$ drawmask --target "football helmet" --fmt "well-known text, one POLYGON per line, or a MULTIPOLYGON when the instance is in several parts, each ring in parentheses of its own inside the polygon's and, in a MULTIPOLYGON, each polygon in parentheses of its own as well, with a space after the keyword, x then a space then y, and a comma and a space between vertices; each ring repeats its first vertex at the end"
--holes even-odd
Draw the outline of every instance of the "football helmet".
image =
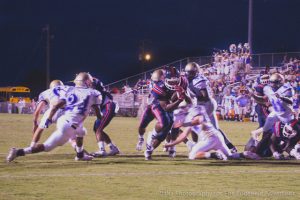
POLYGON ((161 69, 157 69, 159 70, 156 70, 152 73, 151 78, 151 80, 155 82, 162 81, 164 78, 164 74, 162 70, 161 69))
POLYGON ((296 137, 297 131, 293 129, 293 127, 289 124, 285 124, 283 128, 283 132, 282 132, 284 137, 289 138, 289 139, 294 137, 295 135, 296 137))
POLYGON ((100 91, 100 92, 105 90, 103 83, 98 79, 93 77, 93 80, 92 87, 97 90, 100 91))
POLYGON ((181 80, 179 72, 175 67, 166 67, 165 70, 166 71, 165 74, 165 78, 164 83, 166 87, 170 90, 175 90, 177 89, 175 88, 181 84, 181 80))
POLYGON ((194 62, 192 62, 188 63, 185 67, 185 73, 186 77, 190 80, 197 76, 199 68, 200 68, 198 64, 194 62))
POLYGON ((264 85, 269 84, 270 76, 267 74, 265 74, 261 76, 260 79, 260 83, 264 85))
POLYGON ((51 81, 51 82, 49 86, 50 90, 51 89, 55 87, 64 85, 62 81, 58 80, 55 80, 51 81))
POLYGON ((284 76, 278 73, 275 73, 270 76, 270 81, 269 79, 272 88, 276 88, 277 89, 283 85, 284 81, 284 76))
POLYGON ((93 79, 91 75, 87 72, 79 72, 81 73, 77 74, 74 80, 75 85, 81 87, 92 87, 93 85, 93 79))

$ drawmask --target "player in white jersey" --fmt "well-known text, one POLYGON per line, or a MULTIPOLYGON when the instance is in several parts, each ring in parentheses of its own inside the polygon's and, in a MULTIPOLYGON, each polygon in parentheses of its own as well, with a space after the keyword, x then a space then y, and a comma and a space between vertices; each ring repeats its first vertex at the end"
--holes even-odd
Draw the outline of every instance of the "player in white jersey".
POLYGON ((205 110, 205 106, 196 105, 198 106, 187 107, 181 111, 183 112, 177 114, 176 120, 174 123, 174 127, 185 127, 185 128, 175 141, 164 145, 167 147, 171 147, 185 140, 192 131, 198 135, 198 142, 194 145, 189 153, 189 159, 213 158, 224 159, 222 160, 227 160, 227 157, 232 155, 229 149, 225 143, 224 139, 220 131, 216 129, 214 125, 211 123, 210 119, 205 110), (210 153, 211 149, 217 151, 217 153, 210 153))
POLYGON ((219 127, 216 115, 217 103, 215 99, 213 97, 213 93, 210 87, 210 84, 208 79, 204 76, 198 73, 198 71, 199 67, 197 63, 193 62, 186 64, 185 70, 186 76, 189 82, 188 89, 189 92, 191 97, 192 98, 196 99, 196 104, 204 106, 212 124, 213 124, 215 128, 221 132, 224 138, 226 143, 230 149, 235 152, 237 150, 234 146, 229 140, 225 134, 225 133, 220 130, 219 127))
MULTIPOLYGON (((53 80, 50 84, 50 88, 44 91, 39 95, 38 104, 33 116, 33 134, 32 141, 30 146, 34 146, 39 140, 42 133, 45 127, 43 127, 43 126, 48 118, 53 105, 57 103, 63 91, 63 95, 68 88, 68 86, 64 86, 64 84, 59 80, 53 80), (44 114, 40 122, 41 123, 38 123, 38 119, 40 114, 45 107, 45 105, 49 107, 45 113, 44 114)), ((52 119, 53 123, 56 123, 57 119, 63 114, 63 109, 59 109, 55 114, 52 119)))
POLYGON ((268 116, 266 120, 266 122, 263 128, 264 133, 265 132, 271 129, 273 125, 274 125, 276 121, 280 121, 284 123, 288 123, 292 120, 294 119, 292 103, 293 103, 292 98, 294 94, 294 90, 290 84, 288 83, 284 84, 284 78, 281 74, 277 73, 274 73, 270 78, 270 85, 264 87, 264 93, 271 104, 272 104, 273 110, 268 116))
POLYGON ((101 102, 101 96, 99 92, 91 88, 93 79, 90 74, 84 72, 80 72, 76 77, 74 81, 76 87, 70 87, 68 91, 66 91, 65 95, 60 97, 60 99, 52 108, 50 112, 49 116, 44 125, 47 128, 52 122, 52 118, 58 109, 65 107, 65 113, 58 119, 57 123, 57 127, 56 131, 52 133, 50 137, 42 144, 38 144, 33 147, 28 147, 21 149, 12 148, 9 153, 7 157, 7 162, 13 161, 16 157, 20 156, 24 156, 26 154, 37 153, 45 151, 50 151, 58 146, 62 146, 72 137, 76 136, 76 150, 77 154, 74 160, 92 160, 94 157, 84 154, 83 147, 83 137, 86 133, 86 129, 82 126, 85 119, 88 115, 91 107, 95 108, 96 114, 99 118, 101 116, 99 110, 96 105, 99 105, 101 102))
MULTIPOLYGON (((269 147, 269 143, 272 135, 272 130, 271 130, 275 123, 280 121, 285 124, 288 123, 294 119, 292 104, 293 103, 292 98, 294 91, 290 84, 284 84, 284 78, 280 73, 276 73, 270 76, 270 84, 264 87, 263 92, 265 96, 261 96, 252 94, 253 98, 258 101, 263 102, 269 101, 273 107, 273 111, 267 116, 266 121, 262 129, 263 134, 262 138, 256 146, 255 152, 260 155, 265 149, 269 147)), ((260 134, 259 132, 252 134, 256 135, 260 134)), ((256 130, 260 132, 260 129, 256 130)))

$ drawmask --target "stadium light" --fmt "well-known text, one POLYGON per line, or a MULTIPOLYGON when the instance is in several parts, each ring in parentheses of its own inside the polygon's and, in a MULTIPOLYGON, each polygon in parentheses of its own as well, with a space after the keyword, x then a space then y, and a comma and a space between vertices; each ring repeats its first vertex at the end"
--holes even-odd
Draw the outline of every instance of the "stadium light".
POLYGON ((151 55, 152 54, 146 53, 144 58, 146 61, 150 61, 151 59, 151 55))

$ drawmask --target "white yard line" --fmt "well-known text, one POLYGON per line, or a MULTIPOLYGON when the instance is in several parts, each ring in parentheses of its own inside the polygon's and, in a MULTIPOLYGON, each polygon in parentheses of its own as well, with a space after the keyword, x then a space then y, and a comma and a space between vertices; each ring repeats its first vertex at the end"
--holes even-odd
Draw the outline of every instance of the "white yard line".
POLYGON ((176 175, 187 175, 208 174, 255 174, 270 173, 283 174, 281 173, 288 174, 300 174, 300 170, 280 170, 282 171, 274 170, 245 170, 231 171, 211 170, 207 170, 205 171, 201 171, 179 172, 115 172, 93 173, 53 173, 49 174, 32 173, 28 173, 20 175, 12 175, 10 174, 0 175, 0 178, 24 178, 45 177, 114 177, 123 176, 127 177, 136 176, 155 176, 176 175))

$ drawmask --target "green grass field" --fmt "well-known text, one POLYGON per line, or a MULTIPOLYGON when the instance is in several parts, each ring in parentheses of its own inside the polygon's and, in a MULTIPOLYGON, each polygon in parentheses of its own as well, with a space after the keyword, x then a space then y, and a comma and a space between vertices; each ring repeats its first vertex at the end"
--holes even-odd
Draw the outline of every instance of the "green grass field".
MULTIPOLYGON (((188 161, 187 156, 187 151, 184 145, 177 146, 178 156, 174 159, 168 158, 160 146, 153 155, 153 161, 145 161, 142 152, 136 152, 135 147, 137 139, 137 133, 138 119, 116 117, 107 129, 113 140, 119 147, 122 154, 116 157, 98 158, 88 162, 74 162, 74 152, 69 144, 56 149, 51 152, 25 156, 17 159, 11 163, 6 163, 5 158, 8 151, 11 147, 26 147, 31 141, 31 115, 18 115, 0 114, 0 157, 2 161, 0 165, 0 199, 114 199, 150 199, 154 200, 159 199, 294 199, 300 199, 300 161, 292 161, 259 160, 259 161, 244 160, 228 161, 206 160, 188 161)), ((255 129, 257 124, 253 123, 221 122, 221 127, 229 136, 234 144, 243 145, 248 139, 250 130, 255 129)), ((88 133, 84 144, 87 151, 96 151, 97 147, 92 129, 94 118, 89 117, 85 123, 88 133)), ((45 132, 41 140, 44 141, 54 129, 54 125, 45 132)), ((243 146, 238 146, 241 151, 243 146)), ((148 129, 152 128, 153 124, 148 129)))

